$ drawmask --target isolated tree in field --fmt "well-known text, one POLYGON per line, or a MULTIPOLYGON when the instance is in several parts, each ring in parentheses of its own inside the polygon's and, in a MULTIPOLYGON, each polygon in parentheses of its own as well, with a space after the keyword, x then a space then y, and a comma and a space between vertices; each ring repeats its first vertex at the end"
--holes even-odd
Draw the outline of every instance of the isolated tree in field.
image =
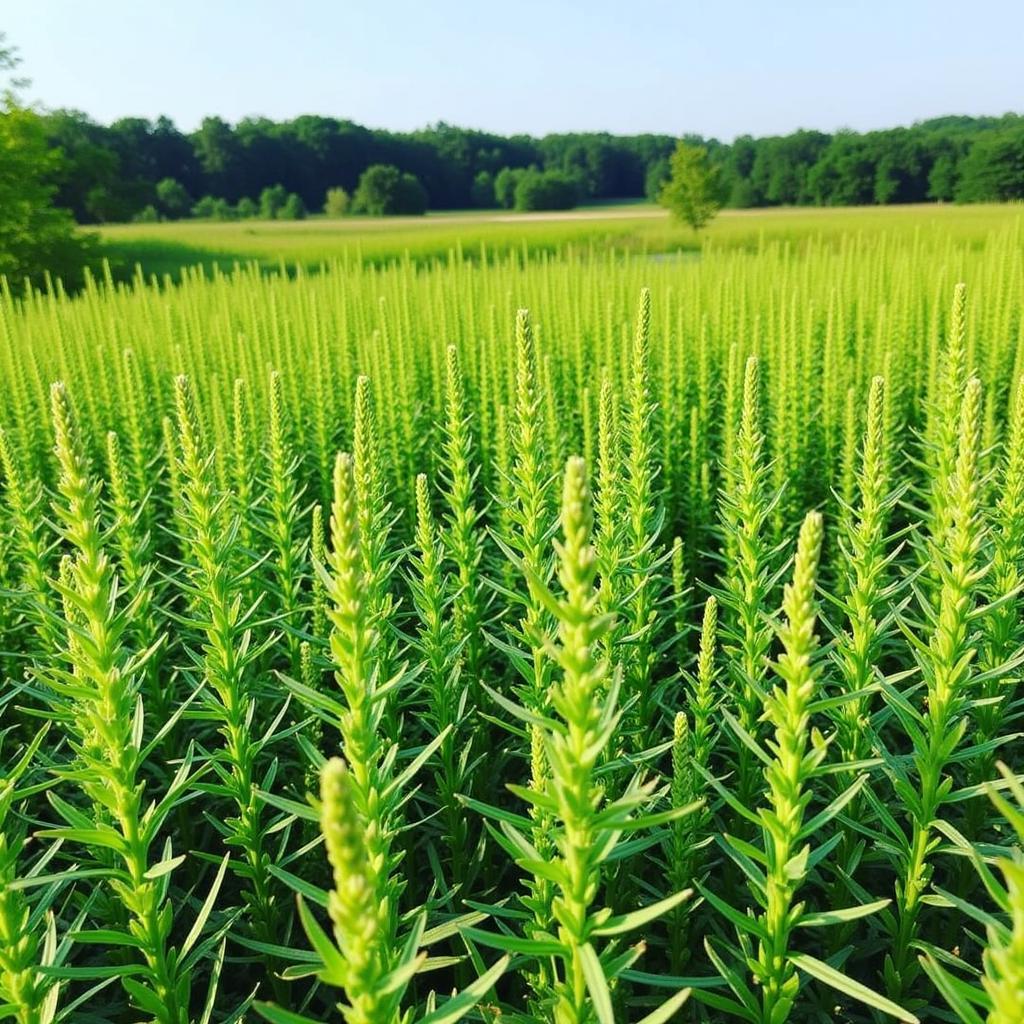
POLYGON ((680 141, 677 145, 670 162, 670 177, 659 193, 659 203, 669 209, 675 218, 688 224, 696 231, 707 225, 717 213, 720 205, 718 171, 708 161, 707 151, 704 147, 692 146, 680 141))
MULTIPOLYGON (((25 278, 40 280, 45 270, 66 279, 75 278, 85 261, 91 241, 77 233, 71 213, 53 206, 55 190, 53 179, 60 162, 60 154, 49 147, 43 121, 37 113, 21 104, 17 91, 19 83, 13 81, 0 92, 0 276, 7 276, 15 285, 25 278)), ((5 45, 4 36, 0 33, 0 74, 14 70, 19 62, 14 50, 5 45)))
POLYGON ((339 186, 327 190, 324 206, 324 214, 330 218, 338 218, 344 216, 348 213, 350 205, 350 197, 347 191, 339 186))
POLYGON ((156 205, 159 211, 169 219, 180 219, 189 215, 193 204, 192 198, 182 184, 174 178, 167 177, 159 181, 155 187, 156 205))
POLYGON ((403 173, 394 165, 376 164, 367 168, 361 176, 353 200, 353 209, 357 212, 378 216, 389 215, 418 215, 425 212, 427 205, 427 193, 416 177, 409 173, 403 173))

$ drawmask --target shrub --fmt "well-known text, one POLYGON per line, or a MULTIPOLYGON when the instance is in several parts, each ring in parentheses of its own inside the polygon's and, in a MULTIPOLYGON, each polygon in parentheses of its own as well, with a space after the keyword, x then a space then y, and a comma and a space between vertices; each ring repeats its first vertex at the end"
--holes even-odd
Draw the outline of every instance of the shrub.
POLYGON ((194 205, 192 209, 192 216, 198 219, 213 219, 217 201, 215 197, 207 195, 200 198, 194 205))
POLYGON ((158 182, 155 188, 156 202, 157 207, 164 217, 173 220, 188 216, 193 206, 193 201, 184 187, 175 179, 168 177, 158 182))
POLYGON ((361 176, 353 200, 353 210, 374 216, 393 215, 422 215, 427 207, 427 193, 414 175, 402 172, 394 165, 376 164, 367 168, 361 176))
POLYGON ((324 214, 330 218, 339 218, 344 216, 349 212, 350 202, 350 197, 347 191, 340 186, 329 189, 326 194, 324 206, 324 214))
POLYGON ((288 198, 288 193, 282 185, 278 184, 263 189, 259 198, 259 217, 263 219, 275 219, 280 213, 288 198))
POLYGON ((576 206, 579 198, 578 185, 573 177, 563 172, 554 170, 544 171, 530 169, 522 174, 516 183, 514 195, 515 210, 523 211, 566 210, 576 206))
POLYGON ((300 196, 295 193, 290 193, 277 214, 278 219, 289 220, 300 220, 306 218, 306 208, 300 196))
POLYGON ((192 208, 192 216, 198 219, 205 219, 221 221, 233 220, 237 212, 234 207, 222 198, 210 196, 203 196, 192 208))
POLYGON ((133 222, 138 223, 156 223, 160 222, 161 218, 160 214, 153 204, 148 204, 133 217, 133 222))
POLYGON ((500 170, 494 179, 494 198, 498 206, 507 209, 512 209, 515 204, 515 192, 519 181, 526 172, 525 168, 513 168, 505 167, 500 170))

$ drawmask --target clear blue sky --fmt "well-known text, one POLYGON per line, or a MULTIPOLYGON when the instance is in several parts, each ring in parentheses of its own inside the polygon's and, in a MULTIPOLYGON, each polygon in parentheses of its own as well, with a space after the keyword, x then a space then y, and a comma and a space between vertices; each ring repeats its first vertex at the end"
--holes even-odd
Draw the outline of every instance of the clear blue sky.
POLYGON ((189 131, 208 113, 234 120, 257 113, 281 120, 305 112, 341 116, 375 127, 407 130, 440 120, 504 133, 573 130, 696 132, 728 140, 740 133, 773 134, 801 127, 866 129, 901 124, 945 113, 994 114, 1024 109, 1024 0, 867 0, 840 2, 801 0, 621 0, 482 0, 478 2, 413 0, 162 0, 33 0, 0 5, 0 29, 19 47, 33 98, 47 105, 79 108, 102 122, 126 115, 168 115, 189 131))

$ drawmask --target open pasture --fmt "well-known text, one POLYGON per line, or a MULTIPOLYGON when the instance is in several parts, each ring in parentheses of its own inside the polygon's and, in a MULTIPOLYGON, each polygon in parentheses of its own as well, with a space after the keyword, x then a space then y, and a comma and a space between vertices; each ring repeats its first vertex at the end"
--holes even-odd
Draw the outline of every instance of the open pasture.
POLYGON ((778 208, 758 210, 726 210, 700 235, 672 221, 663 208, 641 203, 624 203, 554 213, 524 214, 477 211, 382 219, 355 217, 332 220, 320 217, 299 221, 182 222, 106 226, 98 229, 104 252, 120 278, 130 276, 137 264, 148 275, 177 277, 182 266, 199 264, 224 269, 255 259, 264 266, 313 269, 333 260, 380 263, 404 258, 447 261, 454 252, 473 260, 516 254, 553 254, 569 246, 579 252, 655 255, 699 252, 704 245, 751 252, 772 242, 833 245, 852 237, 911 239, 915 237, 934 243, 943 238, 981 246, 989 233, 1021 217, 1020 207, 1009 205, 942 205, 851 208, 778 208))

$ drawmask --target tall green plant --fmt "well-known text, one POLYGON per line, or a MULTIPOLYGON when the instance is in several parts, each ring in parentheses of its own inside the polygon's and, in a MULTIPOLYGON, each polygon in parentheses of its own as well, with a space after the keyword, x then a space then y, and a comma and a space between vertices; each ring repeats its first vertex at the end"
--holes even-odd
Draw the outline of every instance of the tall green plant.
MULTIPOLYGON (((479 941, 534 956, 554 958, 556 965, 548 981, 550 992, 538 994, 560 1024, 594 1021, 609 1024, 613 1021, 611 989, 619 975, 640 955, 640 947, 621 955, 613 942, 601 951, 600 940, 623 934, 671 910, 689 895, 687 890, 633 913, 615 916, 610 908, 594 909, 603 868, 624 833, 672 820, 692 810, 692 805, 652 815, 634 815, 650 804, 655 795, 654 785, 636 778, 619 797, 611 797, 598 782, 601 756, 613 741, 618 722, 617 703, 621 684, 600 652, 600 636, 611 627, 609 617, 601 613, 596 580, 596 554, 592 544, 593 512, 583 459, 573 457, 566 464, 561 516, 562 540, 556 543, 558 576, 564 596, 556 597, 536 575, 528 581, 557 624, 557 637, 544 646, 562 674, 550 691, 551 714, 540 716, 521 708, 516 712, 539 730, 550 774, 544 789, 514 786, 512 791, 551 816, 555 854, 546 858, 534 848, 517 817, 491 811, 501 821, 501 842, 524 871, 550 880, 556 890, 551 909, 557 932, 549 937, 533 931, 529 938, 504 940, 501 936, 476 931, 466 932, 479 941)), ((685 988, 645 1019, 651 1022, 667 1019, 689 994, 685 988)))
POLYGON ((109 938, 133 950, 140 969, 123 974, 121 981, 137 1011, 163 1024, 188 1024, 191 964, 183 958, 188 950, 172 948, 173 909, 167 898, 167 876, 180 862, 169 850, 154 851, 165 820, 189 787, 193 758, 187 757, 159 802, 145 801, 144 765, 151 747, 143 740, 144 714, 140 686, 145 660, 153 650, 131 653, 123 641, 136 607, 117 608, 117 577, 104 545, 104 529, 100 520, 100 484, 94 479, 65 386, 56 382, 51 390, 56 455, 60 471, 55 511, 64 539, 75 555, 66 561, 67 575, 58 586, 65 605, 66 667, 53 667, 46 676, 70 739, 74 760, 60 774, 77 785, 92 807, 92 819, 52 792, 51 805, 65 823, 41 834, 86 846, 130 920, 125 928, 112 928, 109 938))

